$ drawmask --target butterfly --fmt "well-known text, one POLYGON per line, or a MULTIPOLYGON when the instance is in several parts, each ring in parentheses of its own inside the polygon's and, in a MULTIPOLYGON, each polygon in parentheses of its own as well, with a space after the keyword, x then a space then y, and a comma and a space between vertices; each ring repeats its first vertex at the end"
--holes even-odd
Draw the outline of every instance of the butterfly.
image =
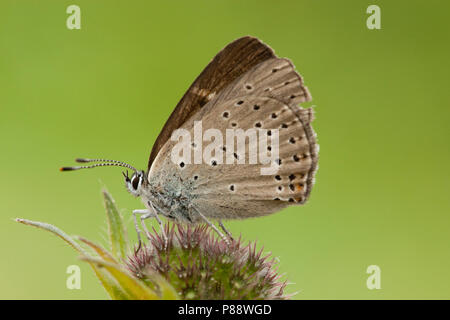
MULTIPOLYGON (((223 224, 222 220, 255 217, 271 214, 291 205, 303 205, 310 196, 318 161, 318 147, 315 133, 311 125, 314 116, 312 108, 302 108, 298 104, 310 101, 311 96, 301 77, 289 59, 277 57, 271 48, 256 38, 245 36, 232 42, 219 52, 196 79, 177 105, 162 129, 152 148, 146 171, 138 170, 125 162, 102 159, 75 159, 81 163, 99 162, 95 164, 60 168, 65 171, 106 166, 120 166, 133 170, 133 176, 124 173, 126 187, 131 194, 142 199, 146 209, 132 211, 140 243, 140 233, 136 216, 140 216, 141 224, 148 236, 144 220, 151 217, 156 218, 166 239, 160 215, 180 223, 207 223, 228 243, 232 237, 223 224), (173 161, 172 152, 179 141, 172 138, 175 131, 183 129, 185 133, 193 133, 197 123, 201 123, 203 132, 211 129, 224 134, 234 128, 248 130, 253 128, 270 135, 276 132, 278 137, 277 158, 273 159, 277 171, 272 174, 261 174, 262 163, 251 163, 242 151, 271 152, 271 145, 264 146, 265 150, 260 150, 261 145, 248 137, 244 140, 245 148, 238 151, 228 144, 216 145, 225 154, 236 161, 232 163, 221 163, 215 160, 192 164, 187 161, 173 161), (225 235, 210 221, 217 221, 225 235)), ((190 146, 195 153, 196 144, 191 142, 190 146)))

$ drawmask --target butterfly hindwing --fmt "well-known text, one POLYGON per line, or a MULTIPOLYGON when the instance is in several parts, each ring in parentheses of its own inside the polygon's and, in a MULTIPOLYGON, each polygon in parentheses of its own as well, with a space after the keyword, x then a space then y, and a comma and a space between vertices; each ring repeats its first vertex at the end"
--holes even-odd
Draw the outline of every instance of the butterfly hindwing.
MULTIPOLYGON (((272 135, 276 129, 279 135, 279 152, 277 157, 273 157, 277 170, 274 174, 263 175, 261 169, 269 166, 260 163, 260 156, 263 152, 270 156, 270 137, 267 137, 267 149, 262 150, 258 141, 246 139, 245 153, 241 154, 235 149, 231 150, 224 138, 225 154, 233 154, 237 160, 245 158, 245 164, 220 164, 213 166, 209 163, 199 171, 196 165, 187 165, 182 174, 182 179, 187 179, 195 175, 199 176, 192 192, 194 201, 205 213, 212 212, 220 217, 244 217, 258 216, 274 212, 287 205, 305 203, 310 194, 317 159, 314 146, 311 153, 311 137, 307 136, 307 128, 310 124, 299 119, 296 113, 288 106, 273 98, 249 96, 245 98, 243 104, 237 105, 241 98, 229 101, 217 106, 220 114, 210 113, 202 119, 203 129, 208 129, 207 123, 215 123, 210 128, 233 128, 233 123, 238 123, 240 128, 244 130, 257 127, 266 130, 258 132, 272 135), (259 160, 257 164, 249 164, 251 152, 257 152, 259 160), (228 112, 228 119, 223 119, 224 112, 228 112)), ((311 109, 298 109, 299 113, 310 114, 311 109)))

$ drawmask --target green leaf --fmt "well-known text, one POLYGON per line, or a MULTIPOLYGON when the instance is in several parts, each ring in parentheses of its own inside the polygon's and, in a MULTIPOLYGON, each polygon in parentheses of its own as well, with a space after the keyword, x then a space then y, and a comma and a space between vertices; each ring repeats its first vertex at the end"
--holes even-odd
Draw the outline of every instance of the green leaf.
MULTIPOLYGON (((64 232, 58 228, 50 224, 46 223, 17 218, 16 221, 23 224, 33 226, 50 232, 56 235, 62 239, 76 250, 82 254, 88 257, 88 253, 76 242, 68 235, 64 232)), ((102 270, 98 268, 94 263, 90 263, 91 267, 93 268, 94 272, 105 289, 112 299, 124 299, 125 295, 121 287, 114 283, 110 277, 102 270)))
POLYGON ((113 199, 105 188, 102 192, 104 197, 104 201, 107 215, 108 230, 111 248, 111 252, 116 259, 125 259, 127 252, 127 240, 126 233, 122 219, 113 199))
POLYGON ((86 261, 92 263, 96 264, 97 266, 105 268, 110 274, 117 282, 126 293, 129 299, 138 300, 158 300, 161 298, 156 293, 117 264, 106 261, 102 259, 85 256, 81 256, 81 259, 86 261))
POLYGON ((153 279, 158 286, 161 293, 161 299, 164 300, 178 300, 180 299, 175 289, 164 277, 160 276, 157 276, 159 277, 153 279))
POLYGON ((93 249, 100 257, 106 261, 113 263, 117 263, 115 259, 111 256, 109 252, 108 252, 102 247, 94 243, 87 239, 80 237, 78 237, 78 239, 93 249))
MULTIPOLYGON (((157 285, 159 289, 160 293, 160 298, 163 300, 175 300, 179 299, 178 295, 173 287, 168 283, 166 279, 159 275, 155 275, 152 279, 157 285)), ((79 240, 91 247, 104 261, 117 265, 117 263, 111 255, 105 249, 86 239, 79 237, 79 240)))
POLYGON ((93 268, 94 272, 101 283, 105 290, 113 300, 126 300, 127 298, 126 294, 121 287, 110 278, 105 271, 98 268, 95 264, 88 262, 91 267, 93 268))
POLYGON ((56 235, 62 239, 80 253, 87 254, 87 252, 76 242, 68 235, 64 232, 58 228, 50 224, 46 223, 28 220, 26 219, 16 218, 15 221, 23 224, 33 226, 50 232, 56 235))

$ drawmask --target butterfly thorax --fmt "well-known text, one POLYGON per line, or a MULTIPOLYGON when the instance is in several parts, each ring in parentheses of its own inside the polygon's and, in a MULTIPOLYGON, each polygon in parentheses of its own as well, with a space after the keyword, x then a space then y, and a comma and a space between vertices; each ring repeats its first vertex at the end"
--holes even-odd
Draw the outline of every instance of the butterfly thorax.
POLYGON ((141 198, 145 205, 151 210, 153 206, 159 214, 161 214, 168 218, 181 222, 186 222, 191 223, 197 220, 193 210, 192 203, 193 196, 191 192, 192 188, 191 184, 181 181, 178 177, 174 176, 165 177, 164 184, 161 183, 159 177, 151 176, 143 188, 141 198))

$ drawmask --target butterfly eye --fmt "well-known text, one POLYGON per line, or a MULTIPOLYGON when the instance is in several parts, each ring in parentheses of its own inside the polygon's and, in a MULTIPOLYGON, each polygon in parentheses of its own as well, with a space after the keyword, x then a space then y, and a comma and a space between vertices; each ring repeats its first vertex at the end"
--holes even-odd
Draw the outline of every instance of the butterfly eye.
POLYGON ((134 190, 137 190, 140 178, 136 176, 132 179, 132 186, 134 190))

